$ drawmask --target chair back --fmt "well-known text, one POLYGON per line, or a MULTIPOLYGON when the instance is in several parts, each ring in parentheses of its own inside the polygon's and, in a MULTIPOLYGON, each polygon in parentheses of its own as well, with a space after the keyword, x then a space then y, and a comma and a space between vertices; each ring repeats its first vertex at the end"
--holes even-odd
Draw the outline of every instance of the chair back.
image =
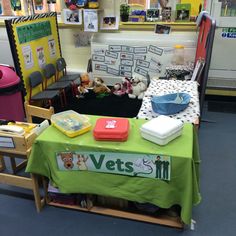
POLYGON ((67 66, 64 58, 59 58, 58 60, 57 58, 56 64, 56 68, 58 72, 64 72, 62 71, 66 70, 66 66, 67 66))
POLYGON ((43 77, 41 73, 42 72, 36 71, 34 72, 32 72, 29 76, 29 83, 31 88, 34 88, 41 84, 43 85, 43 77))
POLYGON ((46 79, 45 86, 46 84, 46 88, 47 88, 48 82, 49 79, 53 78, 55 80, 51 82, 56 82, 56 70, 55 66, 51 63, 48 64, 47 63, 44 67, 44 75, 46 79))
POLYGON ((32 94, 33 92, 32 93, 33 88, 35 88, 40 85, 41 85, 41 90, 44 90, 43 81, 43 77, 40 71, 36 71, 32 72, 29 76, 29 81, 30 89, 29 100, 31 101, 32 94))
POLYGON ((32 117, 36 117, 44 119, 50 120, 52 115, 54 114, 54 109, 51 105, 49 109, 44 108, 31 105, 30 105, 26 100, 24 104, 26 116, 27 122, 32 123, 33 123, 32 117))
POLYGON ((46 79, 50 79, 51 77, 55 77, 56 75, 56 70, 55 66, 51 63, 47 64, 46 64, 44 68, 44 77, 45 75, 46 79))

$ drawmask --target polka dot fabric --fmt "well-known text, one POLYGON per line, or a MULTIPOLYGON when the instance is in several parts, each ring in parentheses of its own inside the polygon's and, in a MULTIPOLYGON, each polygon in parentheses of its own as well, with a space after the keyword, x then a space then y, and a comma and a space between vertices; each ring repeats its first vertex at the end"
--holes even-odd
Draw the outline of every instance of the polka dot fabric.
POLYGON ((151 98, 154 96, 159 96, 171 93, 182 92, 188 93, 191 97, 191 98, 190 102, 188 106, 185 110, 175 114, 171 115, 170 116, 170 117, 175 118, 187 123, 195 123, 198 118, 199 118, 200 114, 199 100, 198 91, 198 85, 196 81, 191 81, 169 80, 161 80, 153 78, 146 92, 145 93, 143 100, 142 105, 136 118, 140 118, 149 120, 158 117, 160 114, 153 112, 151 104, 151 98))

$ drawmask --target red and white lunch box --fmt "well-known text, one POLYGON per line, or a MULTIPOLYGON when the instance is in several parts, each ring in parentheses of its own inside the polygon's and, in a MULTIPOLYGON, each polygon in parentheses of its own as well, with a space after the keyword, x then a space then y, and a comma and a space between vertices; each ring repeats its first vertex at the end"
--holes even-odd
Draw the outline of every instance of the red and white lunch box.
POLYGON ((97 140, 118 141, 125 141, 128 139, 129 129, 129 120, 126 118, 116 118, 110 117, 108 118, 101 118, 97 119, 94 130, 93 131, 93 135, 96 141, 97 140))

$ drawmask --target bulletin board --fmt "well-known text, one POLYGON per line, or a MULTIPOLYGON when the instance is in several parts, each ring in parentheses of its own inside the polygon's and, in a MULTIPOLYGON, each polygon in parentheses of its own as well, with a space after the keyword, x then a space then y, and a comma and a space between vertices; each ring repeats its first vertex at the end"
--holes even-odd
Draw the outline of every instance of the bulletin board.
MULTIPOLYGON (((61 57, 61 50, 59 37, 57 20, 57 16, 55 12, 40 14, 36 15, 5 20, 6 27, 13 58, 15 66, 16 72, 21 79, 24 84, 27 93, 26 97, 28 100, 29 90, 29 83, 28 79, 30 74, 35 71, 39 71, 43 72, 43 68, 45 64, 51 63, 55 64, 57 58, 61 57)), ((32 91, 35 93, 39 91, 32 91)))

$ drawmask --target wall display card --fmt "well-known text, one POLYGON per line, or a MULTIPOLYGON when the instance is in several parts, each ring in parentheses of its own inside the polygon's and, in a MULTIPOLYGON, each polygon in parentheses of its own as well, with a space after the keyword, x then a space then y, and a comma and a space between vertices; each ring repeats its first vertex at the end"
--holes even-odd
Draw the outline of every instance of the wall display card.
POLYGON ((37 47, 36 52, 37 50, 37 55, 39 67, 42 68, 45 66, 46 62, 45 56, 44 49, 43 47, 37 47))
POLYGON ((162 66, 161 62, 153 58, 151 58, 150 63, 149 70, 152 72, 156 73, 160 73, 161 72, 161 68, 162 66))
POLYGON ((22 49, 22 54, 24 58, 25 68, 28 69, 32 68, 34 65, 33 57, 32 52, 31 46, 29 45, 25 46, 23 46, 22 49))
POLYGON ((136 66, 139 66, 148 68, 150 64, 150 62, 141 60, 137 60, 136 62, 136 66))
POLYGON ((151 154, 141 154, 105 152, 90 152, 77 151, 73 152, 56 152, 56 160, 58 167, 59 171, 93 171, 97 172, 117 174, 133 176, 140 176, 148 178, 170 180, 171 178, 171 157, 167 156, 151 154))
POLYGON ((92 59, 93 61, 97 61, 104 62, 105 61, 105 57, 101 55, 92 55, 92 59))
POLYGON ((165 48, 164 49, 164 54, 173 54, 174 52, 174 48, 172 47, 167 47, 165 48))
POLYGON ((115 65, 117 61, 116 59, 109 57, 105 57, 105 64, 111 65, 115 65))
POLYGON ((106 65, 96 64, 95 65, 95 70, 106 71, 107 71, 107 66, 106 65))
POLYGON ((15 147, 14 143, 13 138, 9 137, 6 137, 0 136, 0 147, 3 148, 15 148, 15 147))
POLYGON ((134 53, 134 47, 126 46, 122 46, 122 52, 125 52, 134 53))
POLYGON ((122 46, 120 45, 109 45, 109 51, 118 52, 120 52, 122 50, 122 46))
POLYGON ((120 71, 113 68, 108 67, 107 69, 107 73, 110 74, 112 74, 117 76, 121 73, 118 72, 120 71))
POLYGON ((134 54, 124 53, 120 53, 120 59, 133 60, 134 58, 134 54))
POLYGON ((110 57, 117 59, 118 57, 118 53, 114 52, 111 52, 107 50, 106 49, 105 56, 110 57))
POLYGON ((130 78, 132 77, 132 72, 122 71, 124 70, 120 71, 120 76, 122 76, 130 78))
POLYGON ((132 67, 130 66, 124 66, 120 65, 119 67, 120 71, 132 72, 130 71, 132 71, 132 67))
POLYGON ((96 54, 103 54, 104 55, 105 54, 105 50, 103 49, 95 49, 92 51, 96 54))
POLYGON ((135 47, 134 49, 134 53, 138 53, 136 54, 141 53, 139 54, 147 53, 147 47, 135 47))
POLYGON ((54 39, 49 39, 48 42, 49 50, 51 59, 52 58, 56 56, 56 52, 55 41, 54 39))
POLYGON ((143 77, 147 77, 148 73, 148 71, 138 67, 136 67, 134 71, 135 72, 139 74, 145 76, 143 77))
POLYGON ((146 59, 146 55, 136 54, 134 54, 134 60, 145 60, 146 59))
POLYGON ((154 45, 150 45, 148 51, 150 52, 158 55, 161 56, 163 52, 163 49, 155 46, 154 45))
POLYGON ((129 66, 133 66, 134 62, 135 61, 127 60, 121 60, 121 65, 129 66))
POLYGON ((84 9, 83 11, 84 15, 84 31, 91 32, 98 32, 98 15, 97 10, 88 9, 84 9))
POLYGON ((101 17, 100 28, 102 30, 117 30, 119 27, 119 17, 115 16, 104 16, 106 17, 101 17))
POLYGON ((74 11, 67 9, 63 9, 64 19, 64 23, 67 24, 72 24, 81 25, 82 23, 82 10, 72 10, 74 11))

